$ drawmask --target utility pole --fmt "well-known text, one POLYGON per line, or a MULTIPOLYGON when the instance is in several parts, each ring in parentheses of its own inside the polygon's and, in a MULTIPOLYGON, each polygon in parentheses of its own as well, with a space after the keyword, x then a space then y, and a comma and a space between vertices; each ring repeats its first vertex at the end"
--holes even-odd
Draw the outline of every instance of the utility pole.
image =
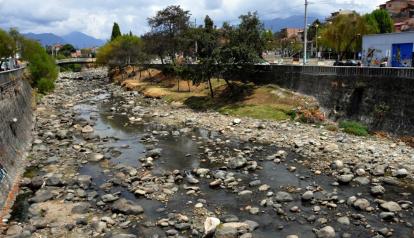
MULTIPOLYGON (((195 44, 195 61, 197 61, 198 46, 198 43, 196 39, 195 44)), ((195 17, 194 26, 196 29, 197 27, 197 20, 195 17)))
POLYGON ((303 61, 303 65, 306 65, 307 61, 307 29, 308 31, 307 26, 307 12, 308 4, 308 0, 305 0, 305 6, 304 23, 304 46, 303 61))

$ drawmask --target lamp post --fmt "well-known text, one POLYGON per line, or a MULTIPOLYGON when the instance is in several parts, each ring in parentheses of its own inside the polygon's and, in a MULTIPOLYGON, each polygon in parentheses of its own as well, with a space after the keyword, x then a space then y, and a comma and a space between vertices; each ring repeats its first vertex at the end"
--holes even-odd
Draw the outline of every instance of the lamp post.
POLYGON ((305 0, 305 6, 304 23, 304 46, 303 61, 303 65, 306 65, 307 61, 307 12, 308 4, 308 0, 305 0))
POLYGON ((318 41, 318 29, 319 25, 317 24, 315 24, 316 32, 315 39, 316 43, 315 41, 316 47, 316 58, 320 59, 319 58, 319 54, 318 41))

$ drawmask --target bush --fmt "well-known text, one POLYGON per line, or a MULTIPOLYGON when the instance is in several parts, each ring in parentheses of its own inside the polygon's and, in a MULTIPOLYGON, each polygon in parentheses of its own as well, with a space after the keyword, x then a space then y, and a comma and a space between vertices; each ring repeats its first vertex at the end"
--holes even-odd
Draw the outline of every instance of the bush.
POLYGON ((369 135, 367 126, 366 126, 361 123, 354 121, 342 121, 339 123, 339 127, 343 129, 346 133, 355 135, 360 136, 365 136, 369 135))
POLYGON ((55 86, 54 84, 54 80, 53 80, 46 78, 41 78, 37 83, 37 85, 36 85, 40 93, 45 94, 54 90, 55 86))

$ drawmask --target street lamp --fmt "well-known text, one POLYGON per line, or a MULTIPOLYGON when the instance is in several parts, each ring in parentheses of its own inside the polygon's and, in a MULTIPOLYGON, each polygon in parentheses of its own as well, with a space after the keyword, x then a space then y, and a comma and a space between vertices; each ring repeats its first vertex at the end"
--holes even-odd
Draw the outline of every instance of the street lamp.
POLYGON ((318 41, 318 29, 319 25, 317 24, 315 24, 316 32, 315 40, 316 42, 316 58, 320 59, 319 58, 319 54, 318 41))

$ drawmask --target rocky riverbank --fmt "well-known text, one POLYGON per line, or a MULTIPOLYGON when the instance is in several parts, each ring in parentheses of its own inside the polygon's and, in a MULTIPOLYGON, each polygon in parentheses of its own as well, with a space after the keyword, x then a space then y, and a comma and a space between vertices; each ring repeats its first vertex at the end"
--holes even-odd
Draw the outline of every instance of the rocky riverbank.
POLYGON ((407 181, 412 181, 414 168, 413 149, 402 144, 376 138, 360 138, 340 133, 331 132, 319 127, 289 122, 276 122, 234 118, 216 113, 200 113, 189 110, 178 104, 166 104, 160 100, 146 98, 136 92, 126 92, 120 87, 109 83, 104 71, 93 70, 76 74, 61 74, 54 93, 43 98, 36 111, 37 122, 35 128, 34 142, 19 199, 2 232, 7 237, 221 237, 412 237, 414 220, 413 189, 407 185, 407 181))

